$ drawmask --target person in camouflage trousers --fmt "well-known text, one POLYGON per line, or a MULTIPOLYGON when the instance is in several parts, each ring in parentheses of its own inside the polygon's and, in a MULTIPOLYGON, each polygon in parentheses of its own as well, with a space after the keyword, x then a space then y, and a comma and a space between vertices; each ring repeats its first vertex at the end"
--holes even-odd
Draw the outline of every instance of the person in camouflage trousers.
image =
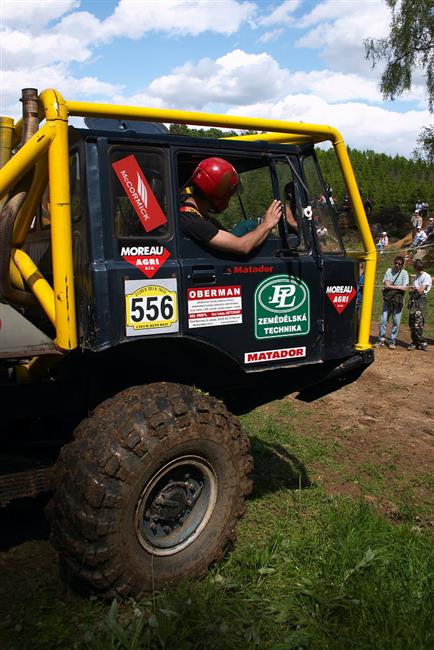
POLYGON ((423 270, 423 262, 418 259, 413 262, 413 267, 416 273, 416 277, 412 285, 409 303, 409 325, 411 332, 412 343, 408 346, 407 350, 413 350, 417 349, 427 351, 428 345, 426 340, 423 335, 425 321, 427 313, 427 295, 432 286, 432 279, 430 275, 423 270))

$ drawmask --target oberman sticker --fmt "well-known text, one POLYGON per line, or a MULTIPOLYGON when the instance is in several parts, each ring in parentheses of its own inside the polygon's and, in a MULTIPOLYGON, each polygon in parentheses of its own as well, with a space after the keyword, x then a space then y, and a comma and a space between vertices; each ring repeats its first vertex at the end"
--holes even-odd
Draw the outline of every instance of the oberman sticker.
POLYGON ((242 303, 241 286, 224 286, 217 287, 191 288, 187 290, 188 306, 188 322, 189 328, 210 327, 238 324, 242 323, 242 303))
POLYGON ((168 333, 179 332, 177 297, 177 279, 163 279, 158 281, 148 280, 125 280, 126 331, 126 336, 139 336, 163 332, 168 333))
POLYGON ((260 339, 265 339, 304 335, 308 334, 310 330, 310 296, 308 286, 298 278, 286 275, 276 275, 263 280, 257 287, 255 293, 255 338, 260 339))
POLYGON ((284 360, 306 357, 306 347, 296 347, 294 348, 287 348, 254 352, 247 352, 244 356, 244 362, 245 364, 271 361, 284 360))

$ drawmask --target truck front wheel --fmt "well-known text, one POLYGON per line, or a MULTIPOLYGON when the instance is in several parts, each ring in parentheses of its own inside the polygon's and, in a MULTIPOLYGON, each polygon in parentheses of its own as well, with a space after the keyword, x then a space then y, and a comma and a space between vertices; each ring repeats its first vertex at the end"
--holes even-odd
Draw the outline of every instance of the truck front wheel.
POLYGON ((252 466, 248 440, 235 417, 231 415, 220 401, 182 385, 161 383, 130 388, 101 404, 91 417, 82 422, 76 430, 74 440, 62 450, 57 467, 57 488, 49 509, 54 541, 62 563, 70 574, 95 591, 107 597, 137 595, 183 578, 203 575, 212 561, 220 559, 227 544, 234 540, 235 521, 243 514, 245 497, 251 490, 251 481, 247 478, 252 466))

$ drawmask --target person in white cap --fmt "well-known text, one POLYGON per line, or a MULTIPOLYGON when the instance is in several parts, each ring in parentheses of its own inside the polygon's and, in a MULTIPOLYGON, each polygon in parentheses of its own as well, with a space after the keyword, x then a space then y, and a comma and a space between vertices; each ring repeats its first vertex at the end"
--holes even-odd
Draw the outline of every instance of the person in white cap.
POLYGON ((423 220, 419 209, 416 209, 412 217, 411 221, 414 232, 413 234, 414 236, 415 232, 418 227, 422 227, 423 223, 423 220))
POLYGON ((376 247, 379 252, 383 254, 383 251, 387 246, 389 242, 388 236, 386 231, 383 231, 381 236, 378 242, 376 247))

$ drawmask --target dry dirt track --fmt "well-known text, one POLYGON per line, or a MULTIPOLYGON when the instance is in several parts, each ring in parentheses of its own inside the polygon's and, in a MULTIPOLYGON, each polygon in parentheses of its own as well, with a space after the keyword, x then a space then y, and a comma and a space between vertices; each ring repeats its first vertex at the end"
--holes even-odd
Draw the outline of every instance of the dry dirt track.
MULTIPOLYGON (((416 504, 434 505, 434 493, 432 479, 434 471, 434 340, 428 339, 429 351, 407 351, 407 346, 410 341, 409 328, 402 324, 396 349, 380 348, 375 351, 375 363, 370 366, 357 381, 321 399, 321 409, 313 409, 322 415, 311 415, 323 436, 331 439, 337 426, 346 433, 338 438, 342 451, 339 456, 339 462, 354 475, 359 471, 361 476, 366 467, 376 464, 381 472, 384 467, 384 476, 397 481, 400 489, 410 489, 413 493, 416 504)), ((361 490, 358 482, 346 480, 332 470, 325 482, 327 491, 349 493, 359 495, 361 490)), ((395 505, 387 499, 372 497, 379 509, 396 518, 400 517, 395 505)), ((433 509, 425 522, 429 526, 434 526, 433 509)), ((376 340, 378 330, 375 324, 371 330, 372 342, 376 340)))

